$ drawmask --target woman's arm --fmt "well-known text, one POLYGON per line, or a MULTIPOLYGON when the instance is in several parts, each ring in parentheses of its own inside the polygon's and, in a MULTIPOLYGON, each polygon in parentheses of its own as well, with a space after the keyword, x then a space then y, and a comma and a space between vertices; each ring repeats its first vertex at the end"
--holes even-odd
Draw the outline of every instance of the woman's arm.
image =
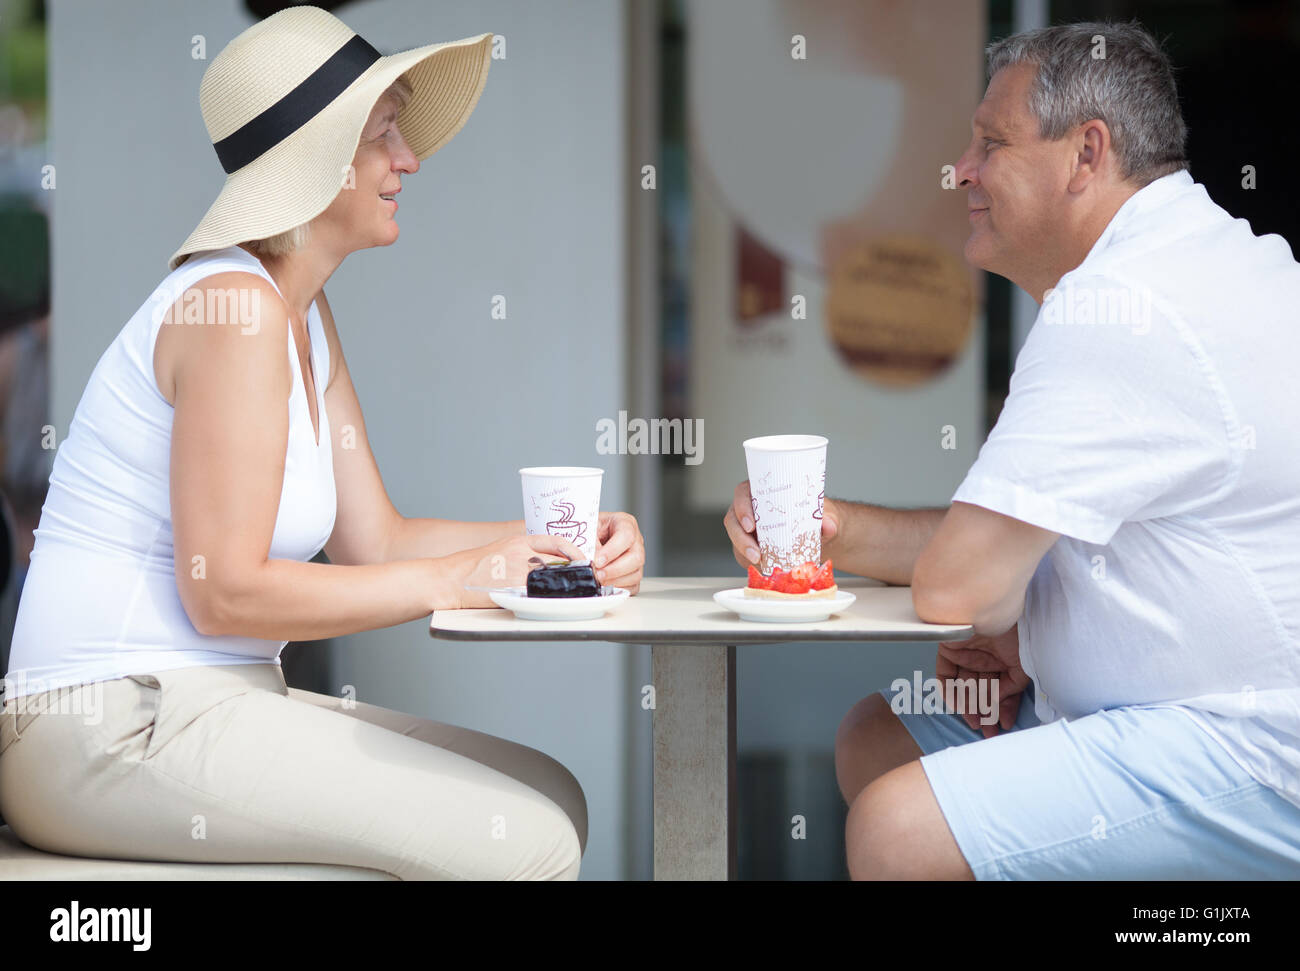
POLYGON ((445 556, 525 533, 523 520, 503 522, 463 522, 441 519, 403 517, 389 498, 368 441, 364 418, 350 375, 330 306, 322 289, 316 299, 330 351, 331 370, 325 396, 333 437, 334 466, 338 505, 335 528, 324 550, 333 564, 362 564, 445 556))
POLYGON ((463 550, 487 544, 503 538, 525 534, 526 528, 523 520, 496 522, 465 522, 441 519, 401 517, 390 539, 389 554, 390 559, 406 559, 431 556, 443 556, 463 550))
POLYGON ((292 381, 288 355, 288 315, 280 298, 267 281, 252 273, 223 273, 202 281, 210 289, 258 288, 258 327, 165 324, 174 384, 174 415, 171 446, 171 506, 178 592, 192 623, 201 633, 242 635, 274 639, 309 640, 400 623, 428 614, 433 608, 458 606, 469 559, 427 559, 358 568, 268 558, 278 511, 288 436, 288 401, 292 381))
MULTIPOLYGON (((576 549, 556 537, 521 537, 446 557, 354 565, 307 563, 268 557, 282 490, 288 431, 288 400, 292 381, 288 353, 288 314, 272 285, 254 273, 226 273, 203 280, 208 289, 258 288, 259 326, 165 325, 175 408, 171 444, 171 504, 177 590, 190 620, 201 633, 289 640, 312 640, 397 624, 428 615, 433 609, 491 605, 485 596, 464 591, 465 585, 492 585, 497 574, 505 573, 504 584, 520 583, 533 550, 567 555, 576 549)), ((204 307, 217 304, 205 294, 204 307)))

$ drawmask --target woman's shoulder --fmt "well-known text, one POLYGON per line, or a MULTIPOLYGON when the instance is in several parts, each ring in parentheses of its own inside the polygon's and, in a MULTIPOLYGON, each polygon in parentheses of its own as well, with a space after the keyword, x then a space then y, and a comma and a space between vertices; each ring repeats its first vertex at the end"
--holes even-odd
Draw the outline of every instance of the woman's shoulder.
POLYGON ((268 355, 289 374, 285 348, 289 332, 289 312, 273 282, 250 266, 234 261, 206 261, 167 294, 169 301, 153 349, 154 376, 158 389, 169 403, 174 403, 176 376, 186 361, 204 361, 204 367, 221 367, 223 362, 248 361, 248 354, 268 355), (167 327, 168 322, 187 326, 167 327))
POLYGON ((213 263, 200 268, 181 283, 166 292, 164 299, 167 303, 162 323, 211 324, 238 324, 247 334, 250 328, 256 333, 261 323, 287 322, 288 310, 273 281, 249 266, 232 263, 221 264, 213 263))
POLYGON ((195 322, 198 312, 211 316, 225 310, 233 312, 239 309, 241 300, 247 305, 274 309, 277 313, 284 309, 284 301, 273 279, 257 257, 237 245, 217 250, 207 251, 189 259, 169 275, 170 286, 166 287, 168 300, 185 304, 191 320, 195 322))

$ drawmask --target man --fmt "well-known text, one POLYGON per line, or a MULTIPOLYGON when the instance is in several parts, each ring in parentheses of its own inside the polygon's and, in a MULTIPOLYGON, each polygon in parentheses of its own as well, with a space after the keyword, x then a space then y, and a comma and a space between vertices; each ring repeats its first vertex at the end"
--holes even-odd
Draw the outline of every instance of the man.
MULTIPOLYGON (((973 624, 976 637, 939 648, 938 677, 989 679, 999 692, 999 726, 981 726, 977 714, 895 714, 885 692, 865 698, 843 719, 836 745, 837 779, 850 806, 846 834, 849 871, 854 878, 1300 878, 1300 428, 1294 363, 1300 360, 1300 269, 1280 236, 1259 237, 1212 202, 1189 173, 1171 63, 1139 26, 1086 23, 1024 32, 989 46, 989 87, 972 120, 973 139, 955 167, 971 213, 966 260, 1012 280, 1040 302, 1040 312, 1017 361, 1004 411, 947 510, 893 510, 828 499, 823 553, 850 572, 911 586, 917 615, 928 622, 973 624)), ((724 520, 742 566, 757 560, 747 482, 724 520)))

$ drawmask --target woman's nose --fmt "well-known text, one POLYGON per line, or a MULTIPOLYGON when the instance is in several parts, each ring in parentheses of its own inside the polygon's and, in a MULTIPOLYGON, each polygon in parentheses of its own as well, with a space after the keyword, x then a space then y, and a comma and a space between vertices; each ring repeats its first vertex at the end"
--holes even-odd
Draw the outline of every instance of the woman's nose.
POLYGON ((411 174, 419 171, 420 163, 407 142, 399 133, 399 143, 393 158, 393 168, 411 174))

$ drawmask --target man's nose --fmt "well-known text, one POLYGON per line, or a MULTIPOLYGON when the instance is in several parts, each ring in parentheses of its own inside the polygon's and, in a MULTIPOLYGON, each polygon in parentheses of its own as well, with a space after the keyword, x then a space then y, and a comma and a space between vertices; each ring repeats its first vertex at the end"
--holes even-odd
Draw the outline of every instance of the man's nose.
POLYGON ((975 156, 975 144, 973 141, 956 163, 954 173, 959 187, 968 188, 978 185, 978 169, 975 156))

